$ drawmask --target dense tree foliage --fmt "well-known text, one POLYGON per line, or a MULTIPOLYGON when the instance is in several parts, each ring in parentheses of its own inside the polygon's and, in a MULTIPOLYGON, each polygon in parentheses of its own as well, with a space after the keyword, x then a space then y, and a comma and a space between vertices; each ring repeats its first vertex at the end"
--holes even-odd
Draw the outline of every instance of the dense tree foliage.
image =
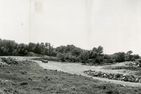
POLYGON ((110 55, 106 54, 103 53, 103 47, 101 46, 95 47, 91 50, 85 50, 77 47, 73 45, 62 46, 56 47, 58 48, 53 48, 50 43, 35 43, 23 44, 19 44, 14 41, 8 40, 1 40, 0 38, 0 55, 3 56, 11 55, 18 56, 36 55, 44 55, 56 57, 61 61, 68 62, 81 62, 85 64, 87 63, 92 64, 98 64, 109 63, 120 62, 129 61, 133 61, 140 58, 140 56, 138 55, 133 55, 133 53, 132 51, 124 52, 118 52, 110 55))
POLYGON ((79 61, 80 57, 80 56, 83 50, 79 48, 74 46, 75 45, 69 45, 65 46, 61 46, 56 48, 57 57, 61 60, 64 61, 75 62, 79 62, 80 60, 79 61))
POLYGON ((128 53, 122 52, 118 52, 110 55, 106 54, 103 53, 103 48, 102 46, 96 47, 95 47, 91 50, 84 50, 74 46, 75 45, 68 45, 66 46, 61 46, 56 48, 57 57, 62 61, 77 62, 82 62, 84 64, 88 63, 91 64, 100 64, 107 63, 105 64, 109 63, 120 62, 129 61, 133 61, 139 58, 141 57, 138 55, 132 55, 133 52, 131 51, 126 52, 128 53))
POLYGON ((42 43, 36 43, 22 44, 24 43, 20 44, 16 43, 15 41, 7 40, 1 40, 0 38, 0 55, 2 56, 6 55, 4 56, 11 55, 15 55, 13 56, 17 55, 21 56, 30 55, 31 55, 31 53, 34 55, 45 55, 52 56, 56 56, 55 49, 49 44, 51 43, 44 43, 46 44, 42 43))

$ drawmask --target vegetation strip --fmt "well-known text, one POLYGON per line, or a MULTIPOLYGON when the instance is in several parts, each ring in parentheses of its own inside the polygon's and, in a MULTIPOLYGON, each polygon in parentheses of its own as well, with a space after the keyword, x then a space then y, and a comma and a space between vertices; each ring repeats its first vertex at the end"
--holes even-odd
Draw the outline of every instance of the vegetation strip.
POLYGON ((132 54, 134 53, 130 50, 126 52, 118 52, 111 54, 107 54, 103 53, 104 48, 101 46, 91 48, 93 49, 87 50, 83 49, 75 46, 73 45, 60 46, 55 48, 49 43, 35 43, 29 42, 31 43, 25 44, 23 43, 19 44, 14 41, 8 40, 4 40, 0 39, 0 56, 42 56, 40 57, 44 56, 49 60, 57 61, 68 62, 80 62, 84 64, 100 65, 105 64, 112 64, 116 62, 133 61, 140 58, 141 57, 137 54, 132 54))
POLYGON ((100 71, 96 71, 88 70, 89 71, 85 71, 83 72, 91 76, 98 77, 111 79, 115 80, 119 80, 129 82, 134 82, 141 83, 141 77, 136 76, 132 75, 116 74, 110 73, 105 73, 100 71))

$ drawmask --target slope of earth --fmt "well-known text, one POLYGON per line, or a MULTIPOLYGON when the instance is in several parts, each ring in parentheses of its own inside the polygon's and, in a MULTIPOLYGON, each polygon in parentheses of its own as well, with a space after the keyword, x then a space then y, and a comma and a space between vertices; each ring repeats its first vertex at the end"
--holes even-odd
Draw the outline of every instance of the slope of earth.
POLYGON ((126 65, 128 62, 114 64, 112 65, 97 66, 93 66, 83 65, 80 63, 73 63, 63 62, 65 63, 60 62, 50 61, 47 63, 43 63, 40 61, 34 61, 36 62, 42 67, 45 69, 48 69, 61 71, 73 74, 82 75, 88 77, 92 77, 94 79, 101 80, 99 81, 104 81, 112 83, 119 84, 126 86, 128 86, 141 87, 141 83, 127 82, 116 80, 98 77, 93 77, 86 74, 83 72, 88 70, 99 71, 108 73, 119 74, 117 73, 126 74, 130 74, 134 71, 131 71, 123 69, 119 70, 120 69, 111 69, 114 67, 126 66, 126 65))
POLYGON ((16 63, 12 64, 13 59, 7 62, 12 62, 8 64, 10 65, 5 65, 1 64, 0 67, 0 94, 137 94, 141 93, 141 88, 139 87, 132 87, 114 84, 106 82, 104 82, 90 78, 78 75, 72 74, 70 74, 63 72, 53 70, 49 70, 41 68, 37 63, 26 60, 19 61, 16 63))

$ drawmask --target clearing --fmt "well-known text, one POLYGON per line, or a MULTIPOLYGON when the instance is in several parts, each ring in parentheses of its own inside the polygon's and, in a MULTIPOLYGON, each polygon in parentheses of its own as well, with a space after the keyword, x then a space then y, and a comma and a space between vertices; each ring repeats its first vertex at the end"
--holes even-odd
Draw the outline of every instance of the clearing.
POLYGON ((126 86, 118 84, 114 84, 112 83, 94 79, 92 78, 79 75, 75 75, 83 72, 81 71, 89 68, 88 67, 94 68, 95 67, 82 65, 82 67, 83 68, 79 68, 81 65, 82 64, 68 63, 68 65, 67 65, 64 63, 53 62, 45 63, 49 65, 44 66, 44 63, 43 63, 39 61, 33 62, 30 57, 11 57, 16 59, 17 60, 7 59, 6 62, 0 63, 0 94, 141 94, 141 89, 140 87, 136 87, 126 86), (45 68, 49 68, 47 69, 43 69, 43 68, 39 66, 39 64, 45 68), (72 74, 70 74, 66 72, 74 73, 72 74), (58 68, 58 72, 56 69, 54 68, 58 68), (76 70, 77 70, 77 72, 73 71, 76 70), (53 70, 48 70, 51 69, 53 70))

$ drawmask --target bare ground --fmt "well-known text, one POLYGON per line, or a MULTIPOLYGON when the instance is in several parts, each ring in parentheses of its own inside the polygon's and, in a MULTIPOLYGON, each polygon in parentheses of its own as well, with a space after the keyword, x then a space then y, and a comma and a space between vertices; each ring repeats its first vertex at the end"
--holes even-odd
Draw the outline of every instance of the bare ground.
MULTIPOLYGON (((73 74, 82 75, 87 77, 91 77, 84 73, 83 72, 87 70, 92 70, 105 72, 110 73, 118 73, 127 74, 131 74, 132 72, 133 71, 126 70, 122 69, 124 70, 114 70, 110 69, 110 67, 123 66, 125 66, 126 63, 130 63, 128 62, 120 63, 111 65, 97 66, 93 66, 83 65, 79 63, 63 63, 59 62, 49 61, 49 63, 43 63, 40 61, 34 61, 36 62, 42 67, 45 69, 57 70, 73 74)), ((124 86, 130 86, 137 87, 141 87, 141 83, 127 82, 115 80, 105 79, 107 78, 92 77, 94 79, 101 80, 99 81, 104 81, 117 84, 120 84, 124 86)))
MULTIPOLYGON (((19 60, 17 64, 16 65, 11 62, 10 65, 6 65, 0 66, 0 94, 141 94, 141 89, 140 87, 122 86, 124 85, 115 84, 107 82, 103 82, 103 81, 90 78, 91 77, 80 76, 81 71, 85 69, 87 69, 86 66, 82 65, 84 66, 81 68, 78 67, 81 65, 77 64, 74 66, 77 66, 73 68, 74 65, 69 64, 71 63, 67 63, 71 66, 70 69, 66 69, 69 68, 65 65, 62 65, 66 63, 60 63, 60 64, 57 62, 55 62, 59 64, 55 66, 51 64, 50 66, 48 65, 48 69, 49 67, 51 70, 45 69, 44 69, 38 65, 43 63, 39 62, 34 62, 28 61, 32 59, 28 57, 20 58, 22 57, 15 57, 19 60), (65 72, 53 70, 54 67, 55 68, 59 67, 60 66, 61 66, 60 69, 66 70, 70 72, 75 74, 70 74, 65 72), (79 71, 75 72, 77 71, 73 71, 77 69, 79 71)), ((47 67, 47 66, 43 66, 46 67, 47 67)))

